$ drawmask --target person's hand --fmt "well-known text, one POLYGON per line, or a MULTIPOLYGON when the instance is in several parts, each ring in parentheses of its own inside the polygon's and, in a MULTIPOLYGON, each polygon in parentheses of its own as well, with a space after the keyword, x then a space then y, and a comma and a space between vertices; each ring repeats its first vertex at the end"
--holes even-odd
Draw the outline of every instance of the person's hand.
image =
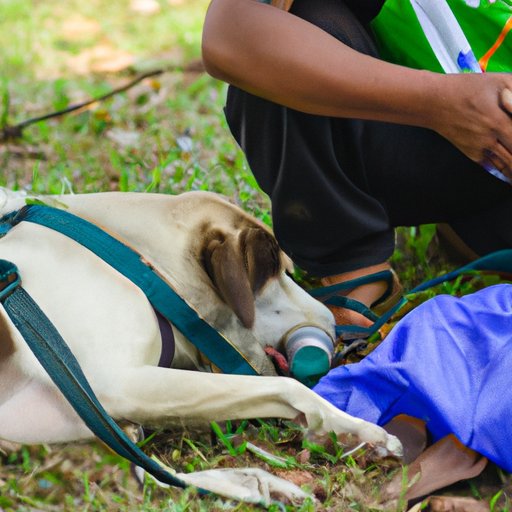
POLYGON ((433 114, 437 116, 433 123, 433 128, 449 140, 468 157, 472 160, 486 166, 492 165, 512 180, 512 75, 492 73, 480 74, 447 75, 440 84, 443 86, 440 94, 435 100, 439 106, 433 114))

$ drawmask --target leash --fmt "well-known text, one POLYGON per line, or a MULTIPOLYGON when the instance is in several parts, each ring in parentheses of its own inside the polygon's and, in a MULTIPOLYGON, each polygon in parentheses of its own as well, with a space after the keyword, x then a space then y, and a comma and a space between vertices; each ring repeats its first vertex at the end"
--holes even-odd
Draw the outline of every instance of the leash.
POLYGON ((421 292, 445 282, 453 280, 463 274, 468 274, 476 272, 495 272, 512 276, 512 249, 504 249, 484 256, 452 271, 424 282, 407 292, 402 299, 383 315, 380 317, 379 326, 374 332, 384 324, 408 302, 407 296, 421 292))
MULTIPOLYGON (((0 260, 0 301, 11 320, 52 380, 90 430, 100 439, 119 454, 145 470, 162 482, 176 487, 185 488, 187 484, 173 475, 148 456, 134 443, 126 435, 108 414, 99 402, 73 354, 52 323, 27 292, 21 287, 21 279, 15 264, 5 260, 0 260)), ((199 488, 200 493, 205 494, 209 492, 199 488)))
POLYGON ((489 254, 471 262, 468 264, 424 282, 405 293, 401 299, 391 308, 379 317, 379 318, 368 330, 368 334, 366 338, 355 339, 334 357, 334 365, 338 364, 350 353, 366 347, 366 342, 368 338, 374 334, 409 302, 408 297, 420 292, 427 290, 445 282, 453 280, 462 275, 478 272, 496 272, 512 280, 512 249, 504 249, 489 254))
POLYGON ((0 236, 22 221, 38 224, 60 232, 90 250, 131 281, 143 291, 154 309, 170 322, 201 352, 225 374, 256 375, 260 374, 236 347, 233 343, 206 322, 158 275, 156 270, 143 261, 140 254, 90 222, 63 210, 43 205, 27 205, 20 210, 3 217, 4 226, 0 231, 0 236))

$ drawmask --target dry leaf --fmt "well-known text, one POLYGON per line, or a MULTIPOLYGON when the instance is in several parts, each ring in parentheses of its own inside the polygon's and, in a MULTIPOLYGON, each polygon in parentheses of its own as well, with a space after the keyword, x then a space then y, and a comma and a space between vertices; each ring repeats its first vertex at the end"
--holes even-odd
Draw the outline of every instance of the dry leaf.
POLYGON ((316 479, 310 472, 303 470, 288 470, 286 471, 276 471, 276 475, 298 486, 301 486, 306 484, 310 484, 316 479))
POLYGON ((140 140, 140 133, 135 131, 130 131, 118 129, 114 129, 108 130, 107 137, 123 148, 128 148, 132 147, 137 146, 140 140))
POLYGON ((78 41, 92 38, 98 35, 101 29, 100 25, 97 20, 85 17, 78 14, 69 19, 64 20, 60 33, 62 38, 68 41, 78 41))
POLYGON ((134 12, 145 15, 152 15, 158 13, 160 10, 160 4, 155 0, 132 0, 130 4, 130 9, 134 12))
POLYGON ((134 60, 134 56, 126 51, 114 47, 108 43, 103 43, 82 51, 77 55, 68 59, 68 64, 77 74, 87 74, 91 72, 101 73, 116 72, 122 71, 133 64, 134 60))

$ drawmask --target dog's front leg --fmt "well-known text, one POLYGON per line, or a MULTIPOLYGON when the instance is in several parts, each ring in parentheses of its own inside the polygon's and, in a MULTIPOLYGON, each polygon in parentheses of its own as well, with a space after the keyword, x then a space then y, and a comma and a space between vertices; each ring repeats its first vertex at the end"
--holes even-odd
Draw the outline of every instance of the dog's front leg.
POLYGON ((383 454, 390 453, 400 456, 401 446, 398 440, 376 425, 351 416, 338 409, 295 380, 281 377, 260 377, 213 374, 146 366, 141 368, 127 369, 118 377, 116 389, 111 388, 113 399, 105 402, 108 411, 116 418, 123 418, 143 424, 164 426, 179 423, 207 423, 214 420, 253 418, 283 418, 292 420, 303 416, 309 430, 317 434, 323 434, 333 431, 337 434, 352 434, 360 441, 367 442, 382 449, 383 454))

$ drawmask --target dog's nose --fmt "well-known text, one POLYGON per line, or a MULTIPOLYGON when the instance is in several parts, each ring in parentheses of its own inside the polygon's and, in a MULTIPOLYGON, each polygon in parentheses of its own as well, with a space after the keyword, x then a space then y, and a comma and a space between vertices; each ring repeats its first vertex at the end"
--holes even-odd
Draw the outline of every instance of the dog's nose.
POLYGON ((291 375, 304 384, 309 387, 314 386, 322 376, 326 374, 330 369, 334 347, 332 338, 323 330, 317 327, 308 325, 302 326, 290 331, 285 335, 284 342, 284 347, 287 357, 291 375))

